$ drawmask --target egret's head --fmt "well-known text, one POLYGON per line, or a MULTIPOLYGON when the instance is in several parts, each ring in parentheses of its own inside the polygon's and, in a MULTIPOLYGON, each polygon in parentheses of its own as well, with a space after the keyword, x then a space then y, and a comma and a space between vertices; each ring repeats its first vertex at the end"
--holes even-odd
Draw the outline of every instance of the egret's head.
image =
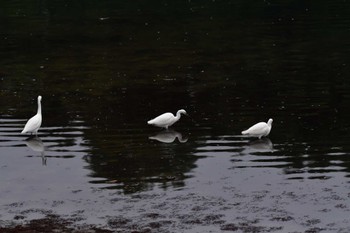
POLYGON ((267 125, 268 123, 268 125, 272 125, 273 121, 273 119, 271 117, 268 121, 267 125))
POLYGON ((38 99, 38 101, 41 101, 42 98, 39 94, 38 99))
POLYGON ((188 115, 186 111, 183 109, 182 109, 178 111, 178 113, 186 115, 188 115))

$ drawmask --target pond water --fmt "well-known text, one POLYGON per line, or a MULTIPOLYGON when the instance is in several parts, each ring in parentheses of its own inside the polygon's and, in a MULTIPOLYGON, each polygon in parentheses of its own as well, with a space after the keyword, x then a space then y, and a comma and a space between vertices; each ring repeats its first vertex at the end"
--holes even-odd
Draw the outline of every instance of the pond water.
POLYGON ((0 232, 15 232, 21 230, 52 232, 84 232, 89 229, 100 232, 350 232, 350 162, 350 63, 350 5, 348 1, 318 1, 313 3, 297 1, 140 1, 31 1, 4 1, 0 10, 0 154, 0 232), (147 125, 147 121, 164 112, 175 112, 183 108, 189 113, 167 131, 147 125), (43 122, 37 137, 20 134, 27 120, 37 112, 36 97, 42 94, 43 122), (262 139, 243 137, 240 132, 253 124, 274 118, 271 135, 262 139))

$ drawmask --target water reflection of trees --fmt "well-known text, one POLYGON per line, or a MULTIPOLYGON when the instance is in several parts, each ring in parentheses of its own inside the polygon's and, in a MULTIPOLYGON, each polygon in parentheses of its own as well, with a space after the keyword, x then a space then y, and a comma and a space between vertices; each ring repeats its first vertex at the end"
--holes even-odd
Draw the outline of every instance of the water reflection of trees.
POLYGON ((308 140, 303 142, 297 140, 274 144, 274 152, 267 154, 258 154, 261 162, 277 162, 281 164, 277 166, 269 166, 268 163, 264 165, 267 167, 277 167, 283 170, 286 175, 287 179, 326 179, 335 175, 335 173, 342 172, 348 175, 350 171, 349 164, 350 160, 348 156, 349 147, 344 139, 338 138, 334 138, 331 140, 326 141, 308 140))
POLYGON ((245 143, 240 147, 241 149, 237 155, 233 155, 232 161, 235 167, 243 168, 248 167, 250 168, 281 169, 286 176, 287 179, 327 179, 333 177, 338 173, 349 174, 350 170, 349 168, 350 160, 348 155, 350 148, 347 143, 347 139, 341 136, 326 140, 317 138, 309 138, 305 141, 296 139, 289 141, 274 140, 278 142, 273 144, 267 137, 262 140, 253 140, 245 143))
POLYGON ((124 135, 120 131, 121 135, 112 135, 108 136, 108 143, 105 139, 99 140, 99 138, 91 139, 94 142, 93 149, 85 159, 89 164, 89 169, 92 171, 91 176, 95 178, 101 178, 101 180, 91 182, 104 184, 105 187, 116 189, 120 189, 127 193, 131 193, 139 191, 152 189, 155 185, 165 189, 169 187, 184 187, 184 180, 189 177, 189 172, 195 167, 194 163, 198 158, 191 154, 191 148, 183 144, 176 142, 170 144, 150 141, 145 134, 137 135, 124 135))

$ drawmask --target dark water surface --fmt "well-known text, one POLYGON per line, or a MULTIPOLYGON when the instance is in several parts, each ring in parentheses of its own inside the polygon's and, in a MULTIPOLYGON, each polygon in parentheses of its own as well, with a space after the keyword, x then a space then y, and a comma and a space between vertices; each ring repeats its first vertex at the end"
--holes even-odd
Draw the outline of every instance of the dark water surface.
POLYGON ((14 232, 25 229, 40 232, 83 232, 88 229, 100 232, 350 232, 350 188, 350 1, 140 1, 32 1, 2 1, 0 13, 0 232, 14 232), (175 112, 183 107, 191 116, 184 117, 167 132, 147 125, 146 121, 166 111, 175 112), (36 139, 20 134, 27 119, 35 114, 37 95, 43 95, 43 124, 36 139), (274 122, 270 136, 261 140, 242 137, 239 132, 255 123, 273 118, 274 122))

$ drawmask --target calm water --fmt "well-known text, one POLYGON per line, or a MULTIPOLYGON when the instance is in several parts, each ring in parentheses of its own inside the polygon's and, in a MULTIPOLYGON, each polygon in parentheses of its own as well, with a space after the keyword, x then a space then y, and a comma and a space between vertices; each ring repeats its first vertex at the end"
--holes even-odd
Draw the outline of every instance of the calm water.
POLYGON ((2 1, 0 12, 0 167, 0 227, 4 228, 54 216, 68 221, 71 228, 97 228, 120 232, 136 231, 143 232, 349 232, 350 162, 350 39, 350 3, 346 1, 318 1, 314 3, 297 1, 118 1, 31 1, 2 1), (176 112, 180 108, 185 108, 191 117, 184 117, 167 132, 147 125, 146 121, 166 111, 176 112), (25 123, 36 111, 36 97, 42 94, 43 122, 37 138, 19 134, 25 123), (243 137, 239 133, 255 123, 275 119, 270 137, 260 140, 243 137))

